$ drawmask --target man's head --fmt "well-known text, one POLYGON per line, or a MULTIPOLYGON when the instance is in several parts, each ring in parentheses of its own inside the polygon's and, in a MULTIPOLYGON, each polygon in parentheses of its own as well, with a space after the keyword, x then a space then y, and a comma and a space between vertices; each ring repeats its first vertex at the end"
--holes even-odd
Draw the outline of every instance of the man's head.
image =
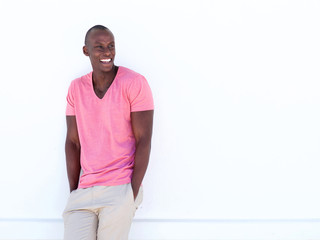
POLYGON ((89 29, 86 34, 85 39, 85 45, 83 48, 83 53, 90 58, 91 63, 94 71, 108 72, 112 70, 114 66, 115 50, 115 44, 114 37, 111 31, 107 28, 101 25, 96 25, 89 29))

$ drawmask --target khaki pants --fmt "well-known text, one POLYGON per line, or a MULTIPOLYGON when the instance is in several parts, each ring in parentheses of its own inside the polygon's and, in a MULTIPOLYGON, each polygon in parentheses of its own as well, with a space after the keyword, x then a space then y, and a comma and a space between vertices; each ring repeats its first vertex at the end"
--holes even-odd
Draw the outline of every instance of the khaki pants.
POLYGON ((96 186, 84 189, 79 189, 72 191, 63 214, 65 230, 64 235, 64 240, 127 240, 131 224, 136 210, 142 201, 143 193, 142 186, 140 189, 135 201, 134 200, 131 183, 123 185, 115 186, 96 186))

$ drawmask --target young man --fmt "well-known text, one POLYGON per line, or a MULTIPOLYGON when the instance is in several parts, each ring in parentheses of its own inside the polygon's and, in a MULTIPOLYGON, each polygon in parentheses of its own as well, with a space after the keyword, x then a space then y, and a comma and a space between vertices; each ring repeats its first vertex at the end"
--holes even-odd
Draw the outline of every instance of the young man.
POLYGON ((65 147, 68 178, 71 193, 67 205, 63 214, 65 227, 64 240, 78 240, 82 239, 89 240, 123 240, 127 239, 132 220, 136 210, 142 200, 142 191, 141 184, 148 165, 151 143, 153 116, 153 101, 150 88, 145 78, 141 75, 124 67, 114 66, 115 52, 115 43, 113 34, 107 27, 96 25, 87 31, 83 53, 90 58, 93 71, 73 81, 70 86, 67 97, 67 134, 65 147))

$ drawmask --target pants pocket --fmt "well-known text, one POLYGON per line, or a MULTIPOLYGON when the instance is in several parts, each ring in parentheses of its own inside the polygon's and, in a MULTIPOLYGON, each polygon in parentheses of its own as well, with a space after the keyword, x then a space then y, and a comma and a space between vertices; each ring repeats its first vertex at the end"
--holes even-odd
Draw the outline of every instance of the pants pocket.
POLYGON ((144 187, 140 186, 139 191, 136 197, 136 199, 134 199, 134 196, 131 184, 128 186, 130 186, 131 194, 133 203, 135 210, 138 209, 138 208, 141 204, 143 200, 143 188, 144 187))

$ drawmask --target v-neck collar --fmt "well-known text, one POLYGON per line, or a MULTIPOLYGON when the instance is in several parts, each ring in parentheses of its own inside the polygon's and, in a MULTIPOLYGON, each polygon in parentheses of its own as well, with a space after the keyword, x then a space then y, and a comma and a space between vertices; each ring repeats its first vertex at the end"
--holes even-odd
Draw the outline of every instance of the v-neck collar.
POLYGON ((115 77, 105 93, 104 94, 102 98, 99 98, 95 92, 94 90, 93 81, 93 70, 91 73, 89 79, 90 77, 90 86, 91 90, 94 95, 96 99, 101 100, 105 99, 105 97, 110 90, 114 84, 114 83, 117 79, 119 74, 119 72, 121 68, 121 66, 118 66, 118 69, 115 77))

